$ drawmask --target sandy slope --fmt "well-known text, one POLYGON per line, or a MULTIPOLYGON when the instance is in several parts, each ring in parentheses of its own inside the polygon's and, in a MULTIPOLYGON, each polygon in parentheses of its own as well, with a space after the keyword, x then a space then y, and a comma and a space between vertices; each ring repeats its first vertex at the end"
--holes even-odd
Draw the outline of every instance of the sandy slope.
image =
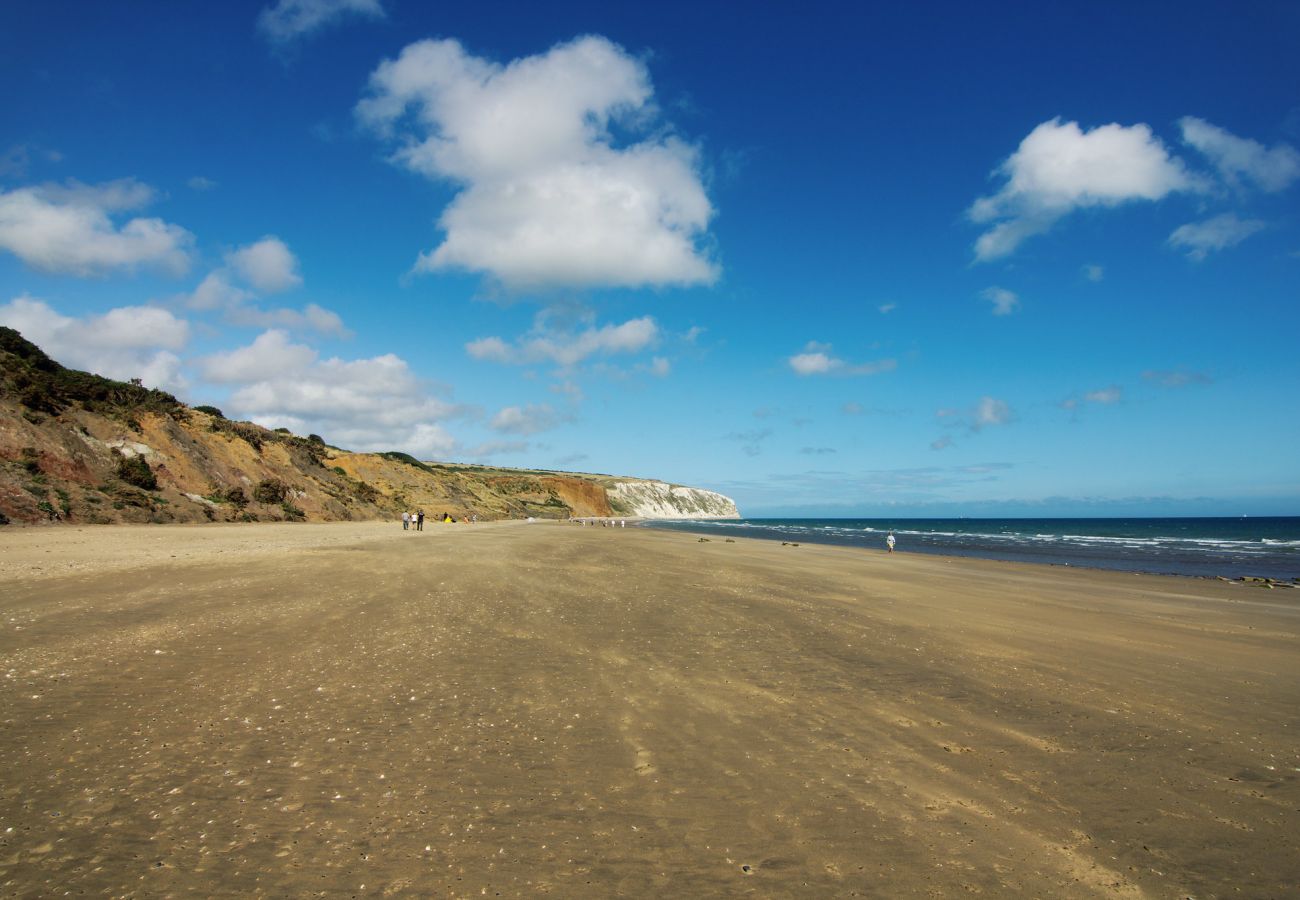
POLYGON ((1196 581, 756 542, 706 542, 677 533, 555 525, 437 526, 409 535, 394 524, 0 530, 0 895, 30 897, 73 891, 131 897, 176 894, 526 896, 833 896, 1276 897, 1294 894, 1300 877, 1297 711, 1300 707, 1300 593, 1196 581))

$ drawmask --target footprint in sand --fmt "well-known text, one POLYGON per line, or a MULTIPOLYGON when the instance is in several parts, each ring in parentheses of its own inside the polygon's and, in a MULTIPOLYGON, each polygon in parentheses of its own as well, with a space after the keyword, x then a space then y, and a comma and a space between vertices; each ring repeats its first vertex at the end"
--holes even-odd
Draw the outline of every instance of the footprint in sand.
POLYGON ((656 773, 658 768, 653 764, 651 751, 644 749, 638 749, 636 756, 636 760, 635 770, 638 775, 645 777, 656 773))

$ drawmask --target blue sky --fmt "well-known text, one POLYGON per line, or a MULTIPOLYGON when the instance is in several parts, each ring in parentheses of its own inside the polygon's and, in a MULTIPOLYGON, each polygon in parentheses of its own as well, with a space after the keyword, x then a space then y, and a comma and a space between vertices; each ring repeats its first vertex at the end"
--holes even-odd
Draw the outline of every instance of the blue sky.
POLYGON ((864 10, 836 2, 765 8, 719 3, 417 3, 412 0, 264 0, 218 4, 49 2, 0 7, 0 317, 66 364, 162 386, 188 401, 360 450, 400 449, 422 457, 655 477, 727 492, 747 515, 1300 514, 1300 353, 1300 7, 1293 4, 911 4, 864 10))

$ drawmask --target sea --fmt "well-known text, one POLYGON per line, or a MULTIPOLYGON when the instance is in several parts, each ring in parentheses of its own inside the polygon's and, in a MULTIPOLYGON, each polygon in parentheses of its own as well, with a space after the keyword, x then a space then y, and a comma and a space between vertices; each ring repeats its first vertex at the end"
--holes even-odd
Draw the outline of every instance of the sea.
POLYGON ((886 536, 892 531, 896 539, 896 552, 965 557, 1159 574, 1228 578, 1257 577, 1287 581, 1300 580, 1300 517, 1197 518, 1188 518, 824 519, 762 519, 646 521, 649 526, 711 536, 729 536, 849 546, 884 551, 886 536))

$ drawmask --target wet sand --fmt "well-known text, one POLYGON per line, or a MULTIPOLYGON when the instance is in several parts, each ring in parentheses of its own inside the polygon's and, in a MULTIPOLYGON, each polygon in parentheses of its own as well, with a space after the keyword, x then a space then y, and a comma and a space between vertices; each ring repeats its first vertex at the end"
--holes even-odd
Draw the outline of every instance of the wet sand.
POLYGON ((811 896, 1284 897, 1300 892, 1300 592, 1200 581, 751 541, 726 542, 670 532, 544 524, 429 526, 420 534, 377 524, 0 529, 0 895, 213 896, 811 896))

